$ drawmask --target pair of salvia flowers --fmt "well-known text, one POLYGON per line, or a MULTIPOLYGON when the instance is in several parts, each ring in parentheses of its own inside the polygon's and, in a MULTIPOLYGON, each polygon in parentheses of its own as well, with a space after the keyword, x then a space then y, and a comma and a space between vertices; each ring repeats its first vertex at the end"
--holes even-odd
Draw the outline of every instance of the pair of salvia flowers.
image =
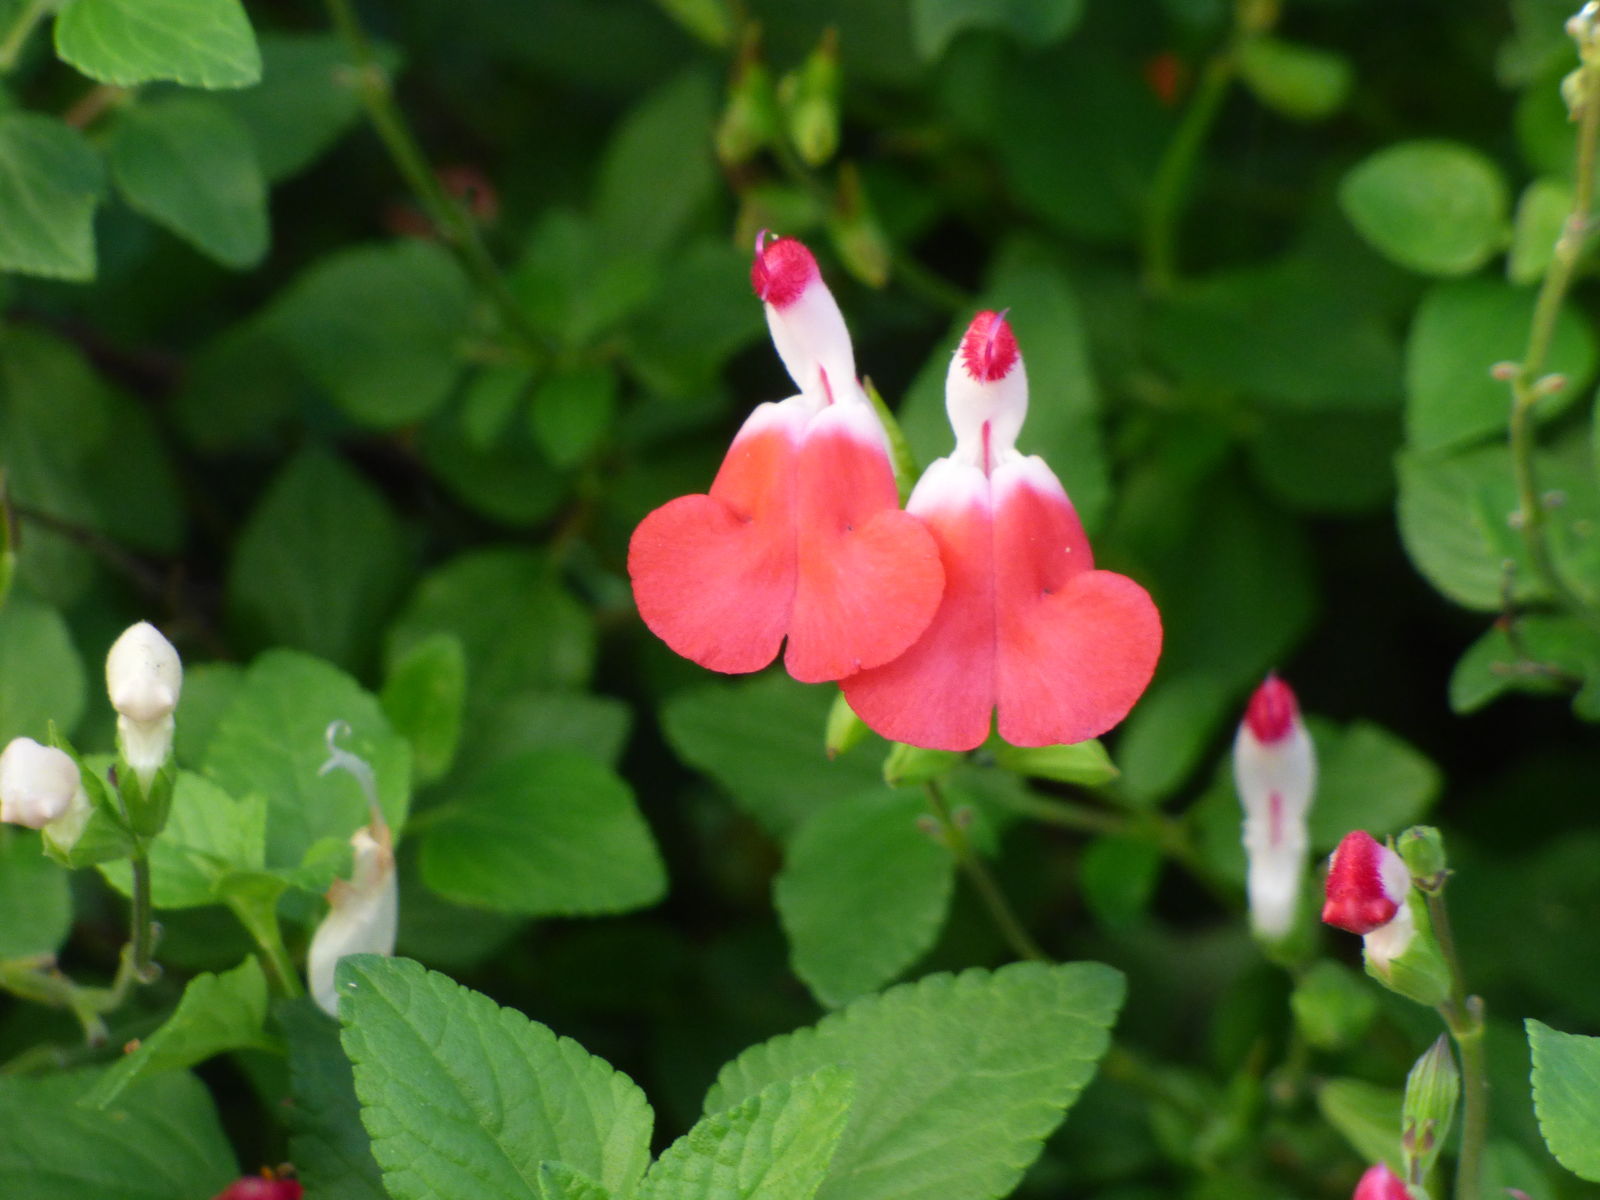
POLYGON ((632 536, 628 565, 641 618, 674 652, 724 674, 760 671, 782 652, 788 673, 802 682, 836 681, 864 723, 887 739, 934 749, 969 751, 986 741, 996 716, 1001 739, 1024 747, 1079 742, 1107 731, 1125 717, 1154 674, 1162 636, 1159 614, 1147 592, 1127 576, 1095 568, 1088 539, 1067 493, 1044 461, 1014 448, 1029 403, 1026 375, 1014 334, 1003 313, 979 312, 952 356, 945 402, 956 440, 953 452, 929 465, 901 511, 885 431, 857 376, 849 331, 811 253, 798 240, 759 237, 751 275, 777 351, 800 391, 786 400, 760 404, 739 430, 708 493, 680 497, 648 514, 632 536))

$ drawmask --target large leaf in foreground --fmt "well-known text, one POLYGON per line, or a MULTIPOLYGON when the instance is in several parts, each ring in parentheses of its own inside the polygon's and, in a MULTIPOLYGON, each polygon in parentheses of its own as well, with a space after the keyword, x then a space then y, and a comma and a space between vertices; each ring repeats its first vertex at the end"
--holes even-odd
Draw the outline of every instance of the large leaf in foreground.
POLYGON ((933 976, 857 1002, 815 1025, 755 1046, 724 1067, 705 1102, 710 1113, 743 1102, 771 1084, 835 1064, 853 1073, 856 1085, 852 1115, 819 1196, 824 1200, 986 1200, 1009 1193, 1086 1084, 1109 1043, 1109 1028, 1122 1001, 1125 983, 1118 971, 1093 963, 1052 966, 1030 963, 933 976))
POLYGON ((1532 1078, 1534 1102, 1542 1134, 1553 1155, 1569 1170, 1587 1180, 1600 1182, 1600 1038, 1565 1034, 1531 1018, 1526 1023, 1533 1061, 1532 1078))
POLYGON ((600 1182, 618 1200, 631 1195, 648 1161, 652 1113, 640 1089, 576 1043, 412 961, 363 955, 346 958, 337 969, 343 1044, 353 1066, 356 1090, 385 1185, 394 1200, 536 1200, 540 1196, 539 1169, 542 1162, 562 1162, 600 1182))

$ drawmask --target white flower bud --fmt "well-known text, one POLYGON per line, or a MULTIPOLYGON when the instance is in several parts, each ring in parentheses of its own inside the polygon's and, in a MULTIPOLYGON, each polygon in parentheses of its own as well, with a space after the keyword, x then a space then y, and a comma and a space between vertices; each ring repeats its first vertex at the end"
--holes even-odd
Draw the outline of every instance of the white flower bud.
POLYGON ((173 715, 179 700, 182 684, 182 664, 174 647, 152 624, 143 621, 128 628, 113 644, 106 661, 107 691, 118 714, 118 730, 121 753, 145 786, 170 756, 175 723, 173 715))
POLYGON ((328 893, 330 911, 316 929, 309 949, 307 970, 309 990, 319 1006, 331 1015, 337 1016, 338 998, 335 986, 335 966, 344 956, 360 953, 393 954, 397 934, 398 894, 394 857, 388 828, 367 826, 358 830, 350 839, 355 852, 351 879, 335 881, 328 893))
POLYGON ((1236 786, 1244 813, 1242 840, 1248 856, 1248 890, 1252 926, 1258 935, 1272 941, 1282 940, 1292 929, 1306 867, 1309 842, 1307 820, 1315 788, 1316 766, 1312 743, 1299 714, 1297 701, 1290 687, 1275 675, 1269 675, 1252 697, 1235 741, 1233 761, 1236 786))
POLYGON ((79 767, 68 754, 59 749, 42 745, 30 738, 19 737, 12 740, 0 755, 0 820, 38 829, 68 814, 82 788, 79 767))

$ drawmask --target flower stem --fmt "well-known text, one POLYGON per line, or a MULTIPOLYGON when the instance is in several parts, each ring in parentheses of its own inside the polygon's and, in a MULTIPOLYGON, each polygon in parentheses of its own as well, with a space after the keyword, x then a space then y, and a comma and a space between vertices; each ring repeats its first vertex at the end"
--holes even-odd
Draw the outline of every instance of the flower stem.
POLYGON ((30 0, 20 11, 0 42, 0 73, 9 73, 15 66, 32 33, 38 24, 54 7, 54 0, 30 0))
POLYGON ((488 301, 493 305, 506 332, 518 341, 537 361, 546 357, 546 343, 530 323, 491 258, 479 234, 477 226, 459 202, 444 189, 395 100, 388 75, 379 62, 350 0, 325 0, 333 25, 346 45, 357 73, 357 90, 370 119, 389 156, 448 247, 488 301))
POLYGON ((1481 1162, 1488 1132, 1488 1084, 1484 1040, 1486 1028, 1482 998, 1468 994, 1442 890, 1426 891, 1428 909, 1436 938, 1450 975, 1450 996, 1438 1009, 1456 1045, 1461 1062, 1463 1082, 1463 1127, 1454 1188, 1455 1200, 1481 1200, 1481 1162))
POLYGON ((1597 145, 1600 135, 1600 63, 1586 54, 1580 70, 1576 172, 1573 203, 1555 247, 1538 295, 1524 356, 1510 377, 1512 400, 1509 424, 1510 453, 1518 497, 1517 522, 1533 568, 1563 605, 1596 631, 1600 631, 1600 611, 1568 583, 1555 563, 1547 537, 1547 510, 1540 493, 1534 459, 1537 444, 1533 416, 1535 405, 1549 391, 1543 373, 1560 311, 1591 232, 1597 145))
POLYGON ((155 934, 152 911, 150 872, 147 854, 141 845, 132 857, 131 927, 128 962, 133 982, 149 983, 159 975, 159 969, 153 962, 155 934))
POLYGON ((1232 39, 1211 57, 1202 70, 1197 87, 1180 122, 1157 167, 1145 219, 1143 237, 1144 280, 1151 294, 1164 295, 1177 283, 1179 226, 1188 201, 1192 177, 1200 154, 1236 74, 1236 50, 1232 39))
POLYGON ((999 932, 1020 959, 1049 963, 1050 958, 1029 935, 981 858, 974 849, 963 825, 954 819, 937 783, 930 781, 924 785, 930 808, 938 823, 946 843, 985 907, 999 932))
POLYGON ((283 941, 274 898, 271 904, 229 899, 228 906, 251 935, 261 953, 261 962, 269 987, 274 995, 292 999, 303 994, 299 976, 290 959, 283 941))

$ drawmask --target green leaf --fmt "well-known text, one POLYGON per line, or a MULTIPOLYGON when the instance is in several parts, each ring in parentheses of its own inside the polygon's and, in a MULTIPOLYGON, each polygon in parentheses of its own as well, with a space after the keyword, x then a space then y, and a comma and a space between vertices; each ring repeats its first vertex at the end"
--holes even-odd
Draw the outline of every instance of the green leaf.
MULTIPOLYGON (((361 117, 360 74, 350 61, 348 49, 337 33, 265 33, 258 39, 263 66, 259 85, 217 97, 250 132, 263 174, 274 183, 300 173, 323 155, 361 117)), ((378 41, 371 46, 380 68, 391 73, 398 67, 399 55, 392 46, 378 41)))
POLYGON ((1317 1092, 1317 1104, 1325 1119, 1345 1137, 1360 1158, 1369 1163, 1386 1163, 1392 1170, 1401 1171, 1400 1144, 1402 1093, 1399 1089, 1383 1088, 1360 1080, 1337 1078, 1325 1082, 1317 1092))
POLYGON ((505 697, 463 733, 463 740, 452 781, 464 785, 477 778, 484 770, 505 759, 532 750, 563 749, 576 751, 615 769, 627 744, 633 712, 626 702, 607 696, 575 691, 530 691, 505 697))
POLYGON ((1015 747, 997 740, 993 746, 995 764, 1002 769, 1021 775, 1084 787, 1097 787, 1115 780, 1120 773, 1099 739, 1089 739, 1080 743, 1039 747, 1015 747))
POLYGON ((97 272, 93 224, 95 208, 105 192, 104 170, 100 157, 79 131, 52 117, 17 111, 0 113, 0 269, 79 282, 92 280, 97 272))
POLYGON ((272 1048, 272 1042, 262 1032, 267 1012, 267 983, 261 968, 253 956, 226 974, 201 973, 189 981, 175 1011, 154 1033, 140 1041, 139 1046, 112 1065, 82 1102, 102 1111, 117 1101, 136 1082, 161 1073, 188 1068, 225 1051, 247 1048, 272 1048))
POLYGON ((1336 732, 1320 721, 1312 726, 1318 761, 1316 797, 1308 818, 1312 849, 1317 853, 1331 851, 1351 829, 1365 829, 1380 837, 1399 831, 1423 818, 1438 797, 1444 784, 1441 772, 1428 758, 1405 741, 1374 724, 1359 720, 1336 732))
MULTIPOLYGON (((1492 378, 1491 369, 1498 362, 1518 359, 1523 353, 1536 302, 1534 293, 1486 278, 1438 284, 1424 297, 1412 325, 1407 346, 1407 440, 1414 449, 1424 452, 1467 444, 1490 435, 1505 436, 1511 395, 1508 383, 1492 378)), ((1566 408, 1583 393, 1596 365, 1596 344, 1587 322, 1568 308, 1558 313, 1550 345, 1548 371, 1566 376, 1566 387, 1537 403, 1536 416, 1546 420, 1566 408)))
POLYGON ((421 419, 441 407, 460 374, 459 346, 469 331, 472 301, 470 284, 450 254, 433 242, 407 240, 385 245, 360 246, 336 251, 299 276, 277 300, 266 317, 274 334, 298 364, 353 419, 370 428, 389 429, 421 419))
POLYGON ((455 757, 461 731, 466 685, 465 654, 459 637, 443 631, 423 639, 397 658, 388 672, 381 694, 383 709, 392 726, 411 743, 414 773, 419 787, 444 777, 455 757))
POLYGON ((129 206, 225 265, 239 270, 254 266, 266 255, 269 239, 266 187, 248 132, 224 107, 207 97, 178 95, 132 105, 119 110, 109 138, 108 153, 113 179, 129 206))
POLYGON ((36 1077, 0 1076, 0 1127, 7 1131, 0 1143, 0 1194, 31 1200, 82 1200, 86 1197, 115 1197, 119 1200, 168 1200, 214 1196, 239 1176, 239 1169, 207 1089, 189 1073, 171 1072, 135 1084, 109 1113, 94 1111, 77 1103, 103 1073, 83 1070, 36 1077))
POLYGON ((1108 930, 1125 929, 1135 924, 1146 912, 1160 876, 1163 863, 1160 849, 1147 837, 1113 835, 1094 838, 1085 849, 1079 867, 1079 882, 1086 904, 1099 922, 1108 930))
POLYGON ((0 610, 0 747, 19 735, 45 742, 51 723, 68 736, 82 717, 87 697, 86 671, 65 621, 57 611, 25 595, 15 592, 0 610))
MULTIPOLYGON (((1496 443, 1447 454, 1403 453, 1398 460, 1399 489, 1398 512, 1401 537, 1414 566, 1444 595, 1466 608, 1499 613, 1507 604, 1550 598, 1549 585, 1532 569, 1524 540, 1512 526, 1518 502, 1509 451, 1496 443)), ((1536 454, 1535 469, 1543 493, 1560 497, 1560 505, 1547 510, 1545 527, 1552 558, 1569 580, 1600 579, 1600 496, 1584 438, 1570 435, 1545 447, 1536 454)))
POLYGON ((853 1087, 849 1073, 830 1065, 804 1077, 776 1082, 734 1108, 704 1117, 652 1165, 639 1190, 640 1200, 811 1200, 826 1175, 850 1113, 853 1087))
POLYGON ((822 1200, 984 1200, 1009 1194, 1084 1087, 1109 1043, 1109 1030, 1125 991, 1121 974, 1099 964, 1044 965, 1028 963, 926 978, 856 1002, 810 1027, 751 1048, 724 1067, 706 1099, 706 1111, 715 1112, 750 1099, 769 1085, 833 1065, 853 1073, 856 1087, 852 1115, 818 1197, 822 1200))
POLYGON ((655 903, 665 891, 665 871, 649 829, 639 813, 630 786, 613 772, 576 751, 535 751, 503 761, 479 776, 468 792, 431 817, 422 842, 421 865, 424 879, 433 890, 454 902, 529 916, 602 914, 624 911, 655 903))
POLYGON ((642 1092, 631 1081, 569 1039, 408 960, 359 955, 343 959, 338 969, 343 1044, 354 1068, 356 1090, 386 1187, 393 1200, 515 1200, 540 1197, 539 1167, 542 1162, 561 1162, 595 1179, 619 1200, 631 1197, 648 1161, 652 1114, 642 1092))
POLYGON ((1537 283, 1542 279, 1553 258, 1556 244, 1562 233, 1573 202, 1573 190, 1565 181, 1541 176, 1533 180, 1524 190, 1517 205, 1507 272, 1512 283, 1522 285, 1537 283))
POLYGON ((582 1173, 560 1163, 545 1162, 539 1166, 539 1193, 543 1200, 611 1200, 610 1194, 599 1184, 582 1173))
POLYGON ((1600 1038, 1563 1033, 1530 1018, 1525 1023, 1533 1059, 1532 1082, 1535 1109, 1542 1135, 1552 1154, 1566 1169, 1591 1182, 1600 1182, 1600 1038))
POLYGON ((673 288, 659 290, 629 328, 630 368, 650 389, 680 402, 688 400, 701 403, 716 392, 722 368, 733 353, 765 334, 762 306, 751 302, 748 254, 719 238, 699 238, 673 253, 673 288), (695 296, 694 304, 683 303, 683 296, 695 296))
POLYGON ((1346 175, 1339 189, 1339 203, 1352 224, 1376 249, 1398 264, 1429 275, 1456 276, 1472 273, 1505 244, 1508 197, 1505 183, 1496 165, 1474 149, 1449 141, 1411 141, 1391 146, 1365 159, 1346 175))
MULTIPOLYGON (((226 872, 259 870, 263 866, 266 840, 267 797, 258 791, 239 801, 201 775, 179 772, 167 825, 150 845, 151 895, 157 909, 191 908, 220 902, 219 884, 226 872)), ((127 861, 100 864, 101 874, 123 895, 132 895, 131 868, 127 861)))
POLYGON ((0 825, 0 912, 6 915, 0 923, 0 960, 54 954, 66 940, 71 930, 73 911, 68 872, 43 855, 37 832, 0 825))
POLYGON ((364 668, 375 654, 381 625, 405 586, 409 559, 402 529, 380 493, 330 452, 315 447, 299 454, 271 481, 239 534, 229 571, 228 592, 232 620, 257 645, 283 644, 315 654, 352 669, 364 668))
POLYGON ((1449 687, 1450 706, 1459 715, 1477 711, 1498 697, 1511 692, 1552 695, 1569 693, 1574 682, 1600 677, 1600 638, 1579 618, 1555 614, 1527 613, 1514 617, 1510 628, 1499 620, 1465 651, 1452 672, 1449 687))
POLYGON ((1242 80, 1263 104, 1292 119, 1310 121, 1326 118, 1342 108, 1351 89, 1353 75, 1350 63, 1344 56, 1326 50, 1265 35, 1244 38, 1238 54, 1238 66, 1242 80))
POLYGON ((602 244, 627 247, 631 255, 648 255, 666 248, 679 238, 692 217, 710 200, 716 181, 712 150, 715 91, 706 74, 696 67, 658 88, 623 120, 601 158, 594 208, 602 244))
POLYGON ((328 755, 325 732, 333 721, 347 721, 352 731, 339 744, 373 766, 381 806, 392 829, 404 827, 410 792, 410 766, 408 745, 389 726, 377 701, 346 674, 319 660, 292 650, 272 650, 258 657, 248 670, 236 700, 220 722, 204 761, 205 772, 222 788, 236 797, 265 796, 268 802, 267 867, 298 867, 312 844, 325 837, 345 841, 355 829, 367 823, 367 807, 357 782, 344 772, 317 774, 328 755))
POLYGON ((542 380, 534 393, 531 412, 534 435, 549 458, 557 467, 573 467, 588 458, 603 441, 610 430, 615 409, 618 381, 615 372, 606 365, 590 365, 556 373, 542 380))
POLYGON ((1043 47, 1060 40, 1077 26, 1084 13, 1084 0, 922 0, 913 0, 911 11, 912 39, 918 54, 928 63, 937 60, 956 36, 968 28, 1003 32, 1026 46, 1043 47))
POLYGON ((1344 516, 1367 513, 1390 505, 1395 487, 1393 461, 1402 439, 1398 412, 1334 410, 1303 412, 1277 408, 1262 410, 1249 446, 1257 477, 1275 495, 1297 511, 1344 516))
MULTIPOLYGON (((1047 249, 1023 240, 1012 240, 998 253, 984 290, 974 307, 998 310, 1011 307, 1010 319, 1026 364, 1031 398, 1028 417, 1019 440, 1021 452, 1041 454, 1060 478, 1087 528, 1095 529, 1109 505, 1109 482, 1099 423, 1100 402, 1079 304, 1068 277, 1051 261, 1047 249)), ((910 388, 898 417, 917 460, 925 464, 950 453, 954 444, 944 407, 944 388, 951 353, 967 326, 965 316, 940 342, 910 388)))
POLYGON ((824 755, 823 736, 830 700, 826 689, 800 687, 784 675, 775 674, 736 684, 712 684, 678 693, 663 703, 660 714, 666 738, 680 758, 715 779, 742 808, 778 837, 786 836, 835 795, 870 790, 881 783, 878 761, 863 747, 830 761, 824 755))
POLYGON ((240 0, 70 0, 55 21, 55 44, 58 57, 100 82, 126 87, 159 80, 212 89, 248 87, 261 78, 261 59, 253 32, 240 0))
POLYGON ((393 664, 419 642, 442 631, 458 636, 466 655, 467 693, 464 723, 469 730, 504 698, 531 688, 586 685, 593 667, 596 638, 590 613, 565 589, 553 567, 542 556, 526 550, 504 547, 462 554, 425 577, 389 631, 386 661, 393 664))
POLYGON ((174 743, 174 756, 179 763, 198 763, 202 761, 217 723, 235 697, 244 673, 243 668, 233 663, 210 662, 185 665, 180 705, 176 715, 177 725, 174 743))
POLYGON ((951 855, 916 825, 926 806, 919 792, 889 793, 847 794, 815 812, 797 829, 787 848, 783 868, 774 883, 774 899, 789 945, 794 970, 823 1004, 834 1008, 884 985, 922 956, 933 945, 946 918, 953 885, 954 865, 951 855))
POLYGON ((345 1200, 390 1200, 372 1155, 369 1136, 361 1121, 350 1063, 339 1042, 339 1026, 307 997, 275 1007, 275 1015, 287 1043, 290 1102, 283 1111, 289 1131, 289 1149, 297 1173, 309 1196, 345 1200))
MULTIPOLYGON (((556 336, 565 347, 586 347, 658 293, 663 267, 655 255, 646 253, 636 244, 633 231, 626 229, 603 232, 597 221, 567 210, 553 209, 534 225, 522 257, 508 281, 532 321, 556 336)), ((619 198, 614 202, 621 210, 636 200, 619 198)), ((669 214, 677 207, 669 202, 662 207, 669 214)), ((613 219, 622 221, 626 214, 618 210, 613 219)), ((657 230, 656 236, 675 236, 657 230)))

